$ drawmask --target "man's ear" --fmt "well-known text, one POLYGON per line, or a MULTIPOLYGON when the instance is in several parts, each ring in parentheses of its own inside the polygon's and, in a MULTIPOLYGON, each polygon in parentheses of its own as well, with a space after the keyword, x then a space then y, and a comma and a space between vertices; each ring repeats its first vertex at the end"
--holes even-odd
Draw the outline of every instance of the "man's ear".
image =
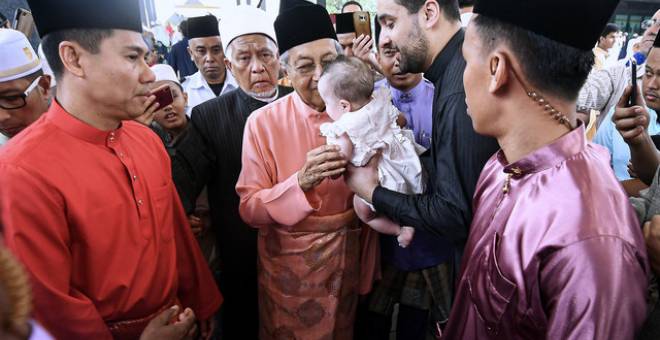
POLYGON ((489 62, 487 63, 491 76, 488 88, 489 93, 495 93, 501 91, 508 84, 510 77, 510 73, 512 70, 512 64, 510 60, 509 56, 504 53, 496 51, 489 56, 489 62))
POLYGON ((232 64, 230 60, 226 57, 224 59, 224 63, 227 70, 231 72, 232 72, 232 76, 233 75, 232 68, 232 64))
POLYGON ((437 1, 433 0, 426 0, 419 12, 419 17, 421 24, 423 22, 422 27, 429 29, 436 25, 440 18, 443 14, 441 10, 437 1))
POLYGON ((62 41, 59 45, 59 55, 61 60, 64 67, 67 71, 75 76, 80 77, 85 77, 85 72, 81 62, 85 54, 89 54, 89 52, 85 51, 80 45, 74 42, 68 41, 62 41))
POLYGON ((283 77, 288 77, 288 69, 286 65, 280 64, 280 71, 283 77))
POLYGON ((47 107, 50 101, 51 87, 51 83, 52 79, 50 75, 44 74, 40 77, 39 84, 38 83, 37 89, 42 99, 42 100, 46 103, 47 107))
POLYGON ((52 79, 50 75, 46 74, 43 74, 40 79, 37 88, 40 94, 44 97, 48 97, 48 96, 50 92, 51 83, 52 79))

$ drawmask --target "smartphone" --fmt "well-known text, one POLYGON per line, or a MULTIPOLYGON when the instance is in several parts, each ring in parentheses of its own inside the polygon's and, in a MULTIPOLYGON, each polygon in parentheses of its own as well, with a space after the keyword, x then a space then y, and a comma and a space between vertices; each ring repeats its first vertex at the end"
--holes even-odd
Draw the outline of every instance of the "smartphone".
POLYGON ((32 15, 30 11, 22 8, 18 8, 15 12, 14 19, 14 23, 13 28, 18 31, 22 32, 26 37, 30 38, 35 27, 34 22, 32 15))
POLYGON ((632 107, 632 106, 636 105, 637 91, 637 65, 636 61, 632 60, 631 61, 631 81, 632 87, 630 96, 628 100, 628 107, 632 107))
POLYGON ((159 103, 159 109, 160 109, 164 108, 173 103, 173 96, 171 90, 169 86, 166 86, 161 89, 154 92, 151 94, 156 96, 156 102, 159 103))
POLYGON ((357 38, 361 35, 372 36, 370 15, 369 12, 363 11, 353 12, 353 18, 356 36, 357 38))

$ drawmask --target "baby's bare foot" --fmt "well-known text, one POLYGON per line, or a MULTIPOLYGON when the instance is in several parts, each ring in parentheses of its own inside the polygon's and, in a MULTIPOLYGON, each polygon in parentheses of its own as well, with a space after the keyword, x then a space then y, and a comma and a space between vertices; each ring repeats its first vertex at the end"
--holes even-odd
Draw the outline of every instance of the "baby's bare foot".
POLYGON ((414 228, 410 227, 402 227, 400 233, 397 238, 400 247, 405 248, 410 245, 414 236, 414 228))

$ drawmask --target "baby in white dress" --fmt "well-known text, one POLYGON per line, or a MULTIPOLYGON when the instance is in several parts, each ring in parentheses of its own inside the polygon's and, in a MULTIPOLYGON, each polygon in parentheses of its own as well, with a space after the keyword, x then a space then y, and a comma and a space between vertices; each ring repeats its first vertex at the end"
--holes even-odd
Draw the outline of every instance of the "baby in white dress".
MULTIPOLYGON (((366 165, 375 154, 381 154, 378 166, 378 173, 380 185, 388 189, 406 194, 419 194, 424 192, 424 181, 422 168, 418 155, 424 151, 423 147, 415 143, 412 131, 403 129, 396 123, 401 113, 392 104, 389 89, 383 88, 374 92, 374 79, 372 71, 358 58, 341 56, 325 67, 318 85, 319 92, 326 105, 326 111, 335 123, 324 123, 320 128, 321 134, 327 138, 327 144, 340 146, 342 152, 353 165, 358 167, 366 165)), ((355 195, 354 206, 360 219, 378 232, 396 236, 400 246, 407 247, 413 239, 414 229, 410 227, 403 227, 384 216, 376 214, 372 206, 355 195)))

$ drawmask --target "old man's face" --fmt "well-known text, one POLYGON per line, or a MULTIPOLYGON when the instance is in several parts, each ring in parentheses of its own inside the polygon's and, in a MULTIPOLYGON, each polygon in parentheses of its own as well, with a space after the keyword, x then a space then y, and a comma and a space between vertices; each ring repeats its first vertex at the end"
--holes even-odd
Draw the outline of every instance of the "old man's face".
POLYGON ((333 61, 338 56, 336 40, 331 39, 321 39, 297 46, 288 51, 289 55, 288 62, 286 66, 288 76, 292 83, 292 86, 306 104, 320 112, 325 110, 325 105, 318 91, 318 83, 324 66, 333 61))

